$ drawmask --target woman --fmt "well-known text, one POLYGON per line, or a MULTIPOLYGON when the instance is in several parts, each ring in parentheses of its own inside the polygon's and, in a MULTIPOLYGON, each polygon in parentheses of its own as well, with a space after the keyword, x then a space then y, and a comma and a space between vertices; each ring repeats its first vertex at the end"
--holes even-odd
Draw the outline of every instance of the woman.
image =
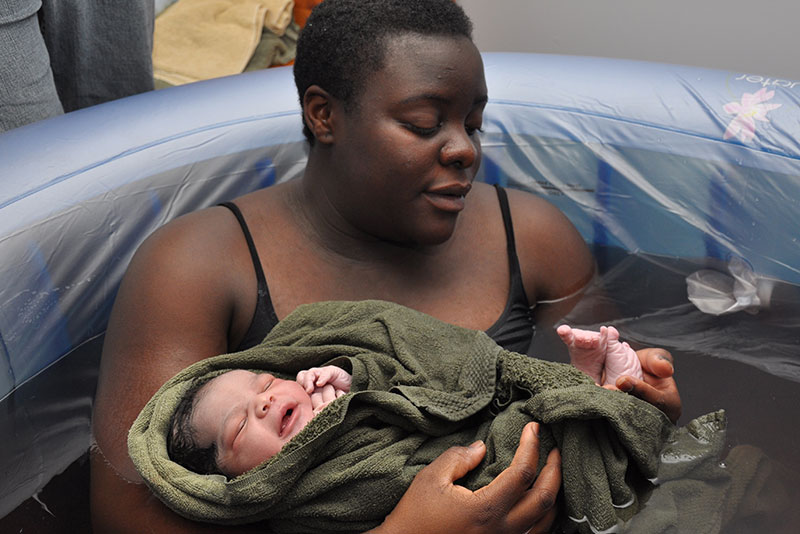
MULTIPOLYGON (((275 323, 303 302, 375 298, 397 302, 460 326, 484 330, 505 347, 524 352, 533 334, 533 321, 545 328, 570 308, 593 275, 595 266, 580 235, 561 213, 541 199, 515 190, 505 194, 473 180, 480 163, 479 131, 487 95, 481 58, 471 39, 471 23, 451 0, 326 0, 314 11, 299 41, 295 70, 305 130, 312 149, 302 178, 237 198, 231 207, 215 207, 181 217, 154 233, 139 249, 122 283, 107 331, 94 417, 97 450, 92 459, 93 518, 98 531, 199 532, 203 526, 184 522, 149 497, 126 454, 125 437, 132 421, 152 393, 177 371, 202 358, 255 345, 275 323), (530 306, 544 300, 559 303, 537 306, 532 316, 530 306)), ((557 453, 553 453, 531 489, 537 461, 534 432, 525 431, 514 464, 490 485, 474 494, 452 484, 481 461, 483 446, 450 450, 422 471, 378 532, 546 532, 552 522, 560 478, 557 453)), ((640 352, 646 380, 623 377, 617 385, 657 405, 675 420, 681 408, 667 353, 656 349, 640 352)))

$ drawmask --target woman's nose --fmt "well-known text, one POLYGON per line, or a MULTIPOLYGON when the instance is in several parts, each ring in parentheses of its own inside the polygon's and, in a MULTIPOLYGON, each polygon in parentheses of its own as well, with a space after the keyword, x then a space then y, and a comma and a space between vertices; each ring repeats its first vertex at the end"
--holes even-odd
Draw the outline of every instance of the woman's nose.
POLYGON ((478 148, 476 139, 469 135, 467 131, 462 128, 458 128, 458 131, 453 134, 447 141, 441 150, 440 157, 443 165, 455 165, 461 168, 469 168, 474 164, 478 156, 478 148))

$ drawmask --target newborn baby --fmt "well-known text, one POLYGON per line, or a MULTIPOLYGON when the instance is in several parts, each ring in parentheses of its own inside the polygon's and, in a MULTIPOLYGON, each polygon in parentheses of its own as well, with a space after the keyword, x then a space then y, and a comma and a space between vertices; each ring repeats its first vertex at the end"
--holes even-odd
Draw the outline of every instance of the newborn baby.
POLYGON ((182 400, 172 418, 167 446, 171 458, 188 469, 203 474, 220 473, 232 478, 250 470, 273 456, 308 424, 311 419, 333 400, 350 391, 351 375, 339 367, 327 366, 300 371, 294 381, 277 378, 267 373, 255 373, 244 370, 231 370, 190 389, 182 400))
MULTIPOLYGON (((220 473, 232 478, 248 471, 274 456, 318 413, 333 400, 350 391, 352 376, 339 367, 325 366, 300 371, 294 381, 277 378, 267 373, 255 373, 244 370, 229 371, 189 390, 179 405, 172 419, 167 447, 171 458, 188 469, 201 474, 220 473)), ((592 378, 597 384, 613 388, 619 376, 629 375, 642 379, 642 369, 637 355, 628 344, 619 340, 619 332, 613 327, 601 327, 599 332, 575 329, 563 324, 556 330, 569 349, 571 363, 592 378)))

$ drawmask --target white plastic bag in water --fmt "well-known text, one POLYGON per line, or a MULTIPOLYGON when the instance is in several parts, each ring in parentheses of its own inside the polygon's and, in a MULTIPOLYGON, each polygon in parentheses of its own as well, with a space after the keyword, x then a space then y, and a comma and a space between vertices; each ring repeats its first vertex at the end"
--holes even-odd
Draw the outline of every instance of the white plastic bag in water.
POLYGON ((731 313, 743 310, 753 314, 757 313, 759 309, 768 307, 772 286, 772 281, 760 278, 755 274, 747 263, 740 258, 735 257, 730 260, 728 267, 730 275, 714 270, 702 270, 694 272, 686 278, 688 298, 702 312, 714 315, 719 315, 731 313))

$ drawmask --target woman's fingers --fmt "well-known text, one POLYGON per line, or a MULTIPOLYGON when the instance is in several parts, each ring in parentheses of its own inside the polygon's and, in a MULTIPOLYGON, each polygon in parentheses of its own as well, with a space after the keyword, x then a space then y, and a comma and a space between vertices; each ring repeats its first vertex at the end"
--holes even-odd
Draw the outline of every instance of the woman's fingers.
POLYGON ((484 443, 479 440, 468 447, 452 447, 440 455, 419 474, 426 473, 434 488, 453 484, 457 480, 463 477, 473 469, 479 465, 485 454, 486 450, 484 443))
POLYGON ((561 464, 559 450, 553 449, 548 456, 548 460, 540 473, 536 472, 539 454, 538 423, 530 423, 523 430, 518 448, 511 465, 490 484, 476 493, 486 492, 484 496, 496 509, 505 511, 505 521, 510 530, 524 532, 529 529, 533 532, 547 532, 555 518, 555 504, 561 482, 561 464))
POLYGON ((411 524, 415 533, 440 534, 455 532, 462 534, 515 534, 548 532, 554 522, 556 512, 555 501, 561 482, 560 456, 557 450, 551 451, 544 469, 537 475, 538 449, 537 424, 528 424, 523 431, 512 464, 487 486, 474 492, 453 483, 479 465, 486 452, 484 443, 477 442, 468 447, 453 447, 444 452, 418 474, 394 510, 380 527, 370 532, 389 533, 408 532, 411 524))
POLYGON ((672 354, 664 349, 660 348, 646 348, 637 352, 644 372, 660 378, 668 378, 673 376, 674 372, 674 364, 672 354))
POLYGON ((509 510, 532 485, 536 479, 536 472, 538 461, 538 439, 536 435, 538 428, 538 423, 530 423, 524 427, 520 440, 520 444, 509 467, 499 474, 494 481, 475 493, 492 502, 499 510, 509 510))
POLYGON ((370 531, 371 533, 390 534, 413 532, 421 534, 448 534, 452 532, 463 534, 493 534, 497 532, 492 525, 480 525, 476 523, 474 510, 475 506, 474 494, 466 488, 455 485, 454 481, 460 479, 477 466, 484 457, 486 450, 483 442, 476 442, 468 447, 453 447, 445 451, 418 473, 405 493, 394 509, 379 527, 370 531))
POLYGON ((508 514, 508 521, 513 525, 520 525, 526 528, 531 528, 530 532, 549 532, 556 516, 556 501, 561 482, 561 463, 560 452, 556 449, 551 449, 547 461, 533 485, 514 506, 508 514))
POLYGON ((644 379, 640 380, 630 376, 621 376, 616 383, 617 388, 633 395, 655 406, 665 413, 673 423, 677 422, 682 412, 682 404, 676 383, 672 376, 674 371, 671 354, 663 349, 651 348, 637 351, 642 367, 644 379))

